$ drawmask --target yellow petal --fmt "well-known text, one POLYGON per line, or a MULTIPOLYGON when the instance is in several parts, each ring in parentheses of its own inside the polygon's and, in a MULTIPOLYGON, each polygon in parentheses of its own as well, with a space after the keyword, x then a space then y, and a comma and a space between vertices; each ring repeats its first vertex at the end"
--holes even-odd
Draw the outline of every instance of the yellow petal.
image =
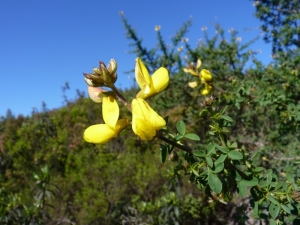
POLYGON ((197 60, 196 68, 199 69, 200 68, 202 63, 200 59, 197 60))
POLYGON ((165 126, 166 124, 165 120, 154 111, 143 98, 137 98, 132 100, 132 111, 133 119, 136 118, 142 119, 143 120, 149 123, 154 129, 158 130, 165 126))
POLYGON ((116 132, 118 132, 118 133, 128 126, 130 125, 130 121, 126 118, 121 118, 123 119, 118 120, 115 127, 116 132))
POLYGON ((118 133, 114 130, 109 127, 105 124, 96 124, 98 125, 93 125, 87 128, 84 133, 83 136, 84 139, 88 142, 98 144, 102 144, 107 142, 112 139, 116 137, 118 133))
POLYGON ((133 120, 132 124, 132 128, 135 134, 137 134, 142 140, 146 140, 150 141, 154 139, 155 136, 157 131, 147 122, 141 119, 137 118, 133 120))
POLYGON ((201 81, 207 83, 205 82, 210 82, 212 80, 212 76, 210 72, 211 71, 205 70, 207 69, 202 69, 200 73, 201 79, 201 81))
POLYGON ((168 86, 169 82, 169 74, 167 69, 163 67, 162 67, 155 71, 151 78, 152 78, 152 83, 151 88, 152 90, 152 86, 157 94, 161 92, 168 86))
POLYGON ((138 57, 136 60, 135 73, 135 77, 138 84, 141 89, 143 89, 146 85, 150 86, 151 80, 149 73, 147 69, 140 59, 138 57))
POLYGON ((183 69, 185 73, 189 73, 195 76, 198 76, 199 75, 196 70, 195 72, 193 69, 187 68, 185 68, 183 69))
POLYGON ((213 89, 214 88, 210 85, 206 83, 205 84, 205 88, 201 90, 200 89, 200 93, 203 95, 207 95, 210 94, 210 93, 213 89))
POLYGON ((114 130, 119 117, 119 107, 117 102, 114 97, 110 96, 107 96, 103 97, 102 109, 102 113, 104 121, 110 128, 114 130))
POLYGON ((169 77, 168 70, 165 68, 162 67, 155 71, 155 72, 152 76, 150 85, 148 85, 144 86, 140 92, 138 93, 136 97, 146 99, 157 94, 161 92, 168 86, 169 82, 169 77))
POLYGON ((136 96, 137 98, 141 98, 146 99, 148 96, 150 92, 150 88, 147 84, 147 86, 145 86, 138 92, 136 96))
POLYGON ((183 68, 183 69, 185 73, 189 73, 189 69, 187 68, 183 68))
POLYGON ((189 82, 188 85, 192 88, 194 88, 198 86, 198 82, 194 81, 196 82, 189 82))

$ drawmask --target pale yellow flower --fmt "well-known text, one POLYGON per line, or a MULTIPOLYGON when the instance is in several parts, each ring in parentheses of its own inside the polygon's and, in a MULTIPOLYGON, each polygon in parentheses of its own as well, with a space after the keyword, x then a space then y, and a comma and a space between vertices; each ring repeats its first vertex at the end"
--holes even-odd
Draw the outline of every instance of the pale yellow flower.
POLYGON ((158 25, 156 26, 155 27, 155 31, 158 31, 162 28, 160 27, 162 26, 158 25))
POLYGON ((198 86, 199 84, 199 82, 195 81, 193 82, 189 82, 188 85, 192 88, 194 88, 198 86))

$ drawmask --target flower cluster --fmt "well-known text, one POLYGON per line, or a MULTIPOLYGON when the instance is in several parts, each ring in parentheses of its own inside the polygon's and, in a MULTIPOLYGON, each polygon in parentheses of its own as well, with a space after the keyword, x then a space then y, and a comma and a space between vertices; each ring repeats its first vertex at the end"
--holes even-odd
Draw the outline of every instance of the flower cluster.
POLYGON ((157 70, 151 77, 146 67, 139 58, 136 59, 135 74, 136 80, 140 88, 141 89, 133 100, 132 99, 131 106, 115 87, 114 84, 117 78, 116 72, 117 64, 115 60, 111 60, 107 69, 103 62, 100 62, 99 68, 94 68, 94 73, 90 74, 84 74, 85 80, 89 86, 88 89, 89 95, 92 100, 98 103, 102 102, 102 113, 104 124, 98 124, 88 127, 83 134, 84 139, 88 142, 99 144, 105 143, 116 137, 122 130, 132 124, 132 131, 143 140, 151 141, 155 138, 158 131, 166 125, 166 121, 152 109, 145 100, 163 91, 169 85, 169 75, 167 69, 162 67, 157 70), (132 123, 126 118, 120 118, 117 100, 120 100, 132 113, 132 123), (100 87, 105 87, 112 88, 110 92, 100 87))
POLYGON ((189 82, 189 86, 192 88, 194 88, 201 84, 205 85, 203 86, 205 87, 201 89, 200 92, 202 95, 206 95, 210 94, 213 89, 213 86, 211 85, 212 81, 212 75, 209 70, 203 69, 199 72, 198 71, 201 66, 201 59, 200 61, 198 58, 197 63, 195 68, 194 64, 190 64, 188 68, 184 68, 184 72, 191 74, 191 75, 199 77, 199 81, 189 82))

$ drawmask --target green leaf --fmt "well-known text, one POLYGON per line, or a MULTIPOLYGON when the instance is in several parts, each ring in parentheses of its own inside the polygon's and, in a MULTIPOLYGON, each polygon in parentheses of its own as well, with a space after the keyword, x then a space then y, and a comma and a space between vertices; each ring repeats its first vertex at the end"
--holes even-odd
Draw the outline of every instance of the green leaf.
POLYGON ((222 183, 218 177, 218 176, 212 173, 208 173, 208 183, 211 189, 217 194, 219 194, 222 190, 222 183))
POLYGON ((254 171, 255 172, 260 172, 264 170, 264 167, 256 167, 254 171))
POLYGON ((221 146, 220 146, 216 144, 215 143, 215 147, 221 151, 222 152, 227 154, 228 152, 228 148, 221 146))
POLYGON ((213 136, 216 134, 212 131, 208 131, 208 135, 209 133, 212 137, 213 136))
POLYGON ((177 141, 181 140, 184 136, 180 134, 177 134, 175 137, 176 142, 177 141))
POLYGON ((206 109, 204 109, 200 111, 199 116, 203 116, 209 113, 210 112, 206 109))
POLYGON ((288 181, 292 183, 293 185, 295 183, 294 178, 291 174, 288 173, 286 177, 288 181))
POLYGON ((205 158, 206 156, 207 155, 203 152, 199 150, 195 150, 197 151, 194 151, 193 155, 197 156, 195 157, 200 157, 205 158))
POLYGON ((258 184, 258 179, 255 177, 253 177, 252 180, 244 180, 243 178, 241 182, 246 186, 250 186, 250 187, 254 186, 258 184))
POLYGON ((232 118, 231 117, 226 115, 221 115, 223 116, 219 117, 225 120, 233 123, 234 122, 232 118))
POLYGON ((221 111, 221 112, 219 113, 224 114, 228 107, 228 105, 226 105, 221 111))
POLYGON ((241 182, 242 178, 238 171, 235 171, 236 177, 235 175, 235 180, 239 182, 240 180, 241 182))
POLYGON ((270 225, 277 225, 275 220, 274 219, 270 219, 269 221, 270 225))
POLYGON ((163 145, 160 145, 160 151, 161 149, 160 154, 160 160, 163 164, 166 160, 167 152, 167 147, 163 145))
POLYGON ((259 183, 260 188, 261 187, 265 187, 269 185, 269 183, 267 181, 263 180, 262 179, 259 183))
POLYGON ((177 131, 182 135, 185 135, 186 129, 185 123, 181 120, 179 120, 176 124, 177 131))
POLYGON ((272 173, 273 173, 272 169, 268 169, 267 172, 267 177, 266 175, 267 179, 267 182, 270 183, 271 183, 272 179, 272 173))
POLYGON ((247 191, 246 185, 243 184, 243 182, 239 182, 237 185, 238 190, 237 190, 239 195, 242 197, 244 197, 246 195, 247 191))
POLYGON ((214 165, 214 170, 212 170, 213 173, 217 173, 221 172, 224 168, 224 163, 222 162, 216 162, 215 160, 214 165))
POLYGON ((227 157, 227 154, 221 154, 217 160, 216 159, 215 163, 218 162, 224 162, 227 157))
POLYGON ((193 168, 192 171, 193 174, 197 176, 199 176, 199 175, 198 171, 193 168))
POLYGON ((292 163, 296 164, 300 164, 300 160, 297 160, 292 163))
POLYGON ((236 99, 237 102, 241 102, 244 101, 245 97, 240 97, 236 99))
POLYGON ((259 151, 255 151, 254 153, 253 151, 251 158, 252 160, 258 155, 259 151))
POLYGON ((229 157, 234 160, 238 160, 243 159, 243 154, 242 153, 235 150, 231 150, 233 151, 229 151, 228 154, 229 157))
POLYGON ((206 153, 208 157, 215 149, 215 144, 212 142, 210 142, 207 146, 207 152, 206 153))
POLYGON ((277 205, 281 204, 275 199, 275 198, 270 195, 267 196, 268 200, 269 200, 273 203, 277 205))
POLYGON ((188 139, 196 141, 200 141, 200 137, 198 135, 191 133, 187 133, 189 134, 185 134, 184 137, 188 139))
POLYGON ((213 159, 212 161, 211 157, 206 157, 206 161, 209 166, 209 167, 213 168, 213 159))
POLYGON ((281 204, 281 207, 286 213, 291 214, 291 212, 288 206, 287 206, 283 204, 281 204))
POLYGON ((256 217, 260 216, 258 214, 259 211, 258 206, 258 202, 253 200, 253 199, 249 201, 252 203, 253 211, 253 215, 256 217))
POLYGON ((279 214, 280 208, 280 206, 276 204, 275 204, 272 202, 269 206, 269 212, 273 219, 276 219, 279 214))
POLYGON ((237 144, 238 143, 234 142, 230 145, 230 148, 234 149, 237 148, 237 144))

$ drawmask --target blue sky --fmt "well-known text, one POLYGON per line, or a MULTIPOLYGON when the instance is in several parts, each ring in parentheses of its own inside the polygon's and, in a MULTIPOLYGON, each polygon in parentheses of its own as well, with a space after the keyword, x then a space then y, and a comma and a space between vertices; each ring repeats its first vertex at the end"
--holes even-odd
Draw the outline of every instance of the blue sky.
MULTIPOLYGON (((250 0, 187 0, 183 1, 175 0, 84 0, 25 0, 21 1, 13 0, 0 0, 0 79, 0 116, 5 116, 7 109, 11 109, 15 117, 19 114, 30 115, 33 108, 40 110, 43 100, 46 104, 48 109, 58 108, 63 105, 63 101, 61 88, 67 81, 71 89, 67 91, 67 96, 71 99, 76 96, 76 89, 86 92, 86 85, 83 79, 82 72, 92 72, 92 68, 98 66, 99 59, 106 63, 113 57, 118 61, 118 77, 117 86, 122 88, 129 87, 133 84, 133 73, 130 79, 123 72, 134 68, 135 56, 128 53, 130 41, 125 37, 125 31, 118 12, 123 11, 130 24, 135 28, 139 35, 144 38, 144 44, 150 48, 156 44, 156 34, 153 28, 159 24, 166 42, 170 42, 169 39, 182 24, 192 16, 193 24, 187 36, 191 45, 196 45, 198 39, 203 37, 202 27, 206 26, 210 32, 214 31, 212 23, 218 22, 226 31, 231 28, 238 30, 243 42, 258 36, 260 32, 258 28, 261 22, 253 16, 255 9, 250 0)), ((270 59, 271 48, 263 42, 262 38, 252 46, 253 50, 263 50, 258 57, 267 63, 270 59)))

